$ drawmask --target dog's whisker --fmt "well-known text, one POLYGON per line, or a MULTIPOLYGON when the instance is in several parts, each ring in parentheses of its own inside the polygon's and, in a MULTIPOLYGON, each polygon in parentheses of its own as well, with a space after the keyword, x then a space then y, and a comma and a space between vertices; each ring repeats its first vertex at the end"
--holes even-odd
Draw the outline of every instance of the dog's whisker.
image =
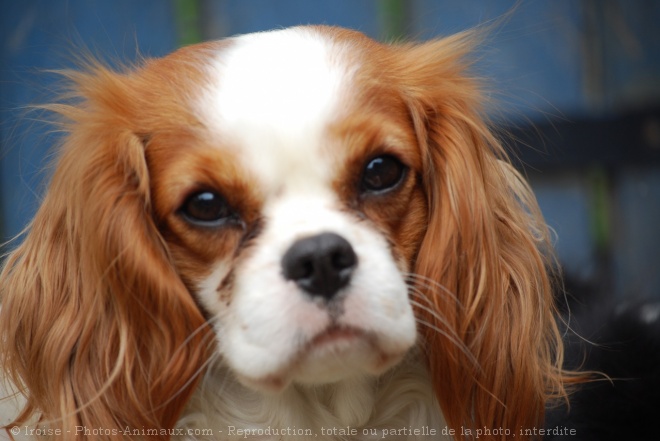
POLYGON ((456 301, 458 300, 455 293, 450 290, 439 282, 432 279, 428 277, 417 274, 411 273, 404 276, 406 281, 430 288, 437 292, 442 292, 449 300, 456 301))
POLYGON ((409 282, 409 286, 419 285, 419 286, 427 288, 432 292, 437 293, 436 298, 445 299, 449 302, 450 301, 462 308, 462 305, 455 293, 454 293, 439 282, 432 279, 431 278, 414 273, 409 273, 404 275, 406 282, 409 282))
POLYGON ((209 358, 202 364, 180 388, 180 389, 173 394, 169 399, 159 405, 156 409, 159 409, 167 405, 171 402, 189 387, 193 382, 197 380, 197 378, 200 374, 206 370, 209 365, 212 358, 209 358))
MULTIPOLYGON (((207 368, 213 359, 215 355, 211 355, 211 356, 206 359, 178 390, 168 399, 154 409, 159 409, 166 406, 173 400, 188 388, 197 378, 201 373, 206 371, 207 368)), ((210 333, 203 336, 203 340, 202 342, 206 341, 209 346, 209 350, 213 347, 214 343, 214 335, 210 333)), ((211 351, 212 354, 215 352, 211 351)))
POLYGON ((175 351, 174 354, 175 355, 179 354, 191 341, 194 338, 200 333, 208 330, 213 328, 213 324, 219 319, 216 317, 212 317, 196 328, 193 332, 189 334, 186 338, 179 346, 175 351))
MULTIPOLYGON (((207 361, 206 365, 206 369, 200 383, 202 388, 206 389, 209 383, 209 382, 213 380, 214 370, 222 363, 221 356, 218 352, 214 351, 207 361)), ((224 381, 223 384, 219 391, 220 392, 224 386, 224 381)), ((209 349, 212 347, 209 345, 209 349)))
POLYGON ((437 310, 433 308, 433 305, 427 306, 418 302, 418 301, 411 299, 410 302, 412 306, 421 310, 429 314, 434 320, 443 325, 447 329, 441 329, 436 325, 420 318, 416 316, 416 322, 425 327, 431 329, 447 338, 468 357, 474 366, 480 369, 479 364, 476 358, 455 331, 446 318, 441 315, 437 310))
POLYGON ((473 366, 479 370, 481 370, 480 364, 474 355, 465 344, 456 337, 450 332, 442 329, 437 326, 426 321, 421 319, 417 319, 416 322, 426 328, 430 329, 439 334, 445 337, 461 351, 468 359, 473 366))
MULTIPOLYGON (((461 310, 465 310, 459 302, 454 302, 450 301, 440 293, 439 293, 431 299, 429 297, 428 290, 426 291, 423 290, 424 286, 419 286, 419 284, 408 284, 408 291, 412 301, 412 299, 422 302, 431 308, 438 308, 438 305, 432 300, 435 299, 444 299, 446 303, 448 308, 457 306, 461 310)), ((431 288, 429 286, 429 291, 431 288)))

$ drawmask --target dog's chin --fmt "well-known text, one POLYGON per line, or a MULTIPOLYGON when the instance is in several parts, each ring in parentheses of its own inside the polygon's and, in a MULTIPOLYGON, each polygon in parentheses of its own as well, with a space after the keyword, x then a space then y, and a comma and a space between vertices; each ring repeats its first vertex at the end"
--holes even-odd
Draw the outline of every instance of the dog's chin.
POLYGON ((400 362, 409 348, 386 353, 380 346, 377 337, 356 329, 346 328, 330 328, 313 339, 290 360, 285 363, 282 368, 271 374, 258 378, 247 377, 237 372, 238 379, 246 386, 259 392, 272 393, 280 393, 292 384, 311 386, 337 383, 347 379, 363 376, 379 376, 400 362))

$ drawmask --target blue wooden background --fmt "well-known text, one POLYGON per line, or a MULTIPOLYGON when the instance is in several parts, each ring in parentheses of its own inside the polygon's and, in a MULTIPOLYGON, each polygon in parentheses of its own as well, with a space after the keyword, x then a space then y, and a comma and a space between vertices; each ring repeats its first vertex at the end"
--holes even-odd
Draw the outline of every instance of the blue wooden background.
POLYGON ((623 295, 636 296, 660 294, 660 40, 660 2, 653 0, 529 0, 525 1, 451 0, 346 0, 319 1, 301 0, 38 0, 2 1, 0 7, 0 243, 20 233, 34 212, 48 176, 49 152, 57 136, 40 122, 41 116, 24 107, 49 101, 56 92, 55 76, 45 71, 70 66, 71 53, 85 49, 114 62, 134 59, 137 52, 147 56, 159 56, 192 41, 306 23, 334 24, 358 29, 376 38, 404 37, 422 39, 448 34, 481 24, 497 22, 492 35, 480 52, 479 73, 490 78, 493 95, 500 104, 492 113, 505 129, 529 141, 516 147, 550 226, 557 232, 556 248, 568 272, 579 277, 597 279, 623 295))

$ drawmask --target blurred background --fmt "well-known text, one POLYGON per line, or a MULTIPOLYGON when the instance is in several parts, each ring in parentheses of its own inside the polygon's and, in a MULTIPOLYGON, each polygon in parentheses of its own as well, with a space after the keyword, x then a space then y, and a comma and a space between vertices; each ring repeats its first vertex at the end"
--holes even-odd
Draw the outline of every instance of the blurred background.
MULTIPOLYGON (((129 62, 138 56, 159 57, 182 45, 239 34, 300 24, 321 23, 354 28, 381 40, 426 39, 497 22, 478 56, 477 73, 489 79, 490 90, 499 104, 491 113, 499 128, 510 135, 509 147, 534 188, 547 221, 556 233, 555 246, 567 272, 579 280, 595 281, 618 296, 660 296, 660 0, 524 0, 520 1, 456 0, 87 0, 1 0, 0 27, 0 243, 20 233, 34 213, 48 178, 48 165, 57 135, 24 106, 52 101, 57 77, 47 71, 70 66, 73 54, 84 48, 113 64, 129 62)), ((13 245, 8 243, 0 252, 7 252, 13 245)))

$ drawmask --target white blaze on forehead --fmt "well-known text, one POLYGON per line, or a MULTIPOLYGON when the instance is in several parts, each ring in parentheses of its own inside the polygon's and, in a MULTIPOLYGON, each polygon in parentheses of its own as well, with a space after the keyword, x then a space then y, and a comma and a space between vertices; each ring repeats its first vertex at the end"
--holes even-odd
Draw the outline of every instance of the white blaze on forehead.
POLYGON ((414 315, 408 299, 408 288, 393 260, 387 240, 366 222, 359 222, 341 206, 340 195, 335 194, 331 182, 342 172, 341 155, 333 156, 330 126, 344 116, 351 103, 351 79, 356 66, 347 44, 334 42, 330 35, 307 29, 293 29, 238 37, 217 54, 210 67, 210 80, 198 102, 200 117, 221 154, 229 148, 240 163, 237 168, 246 169, 265 196, 260 211, 264 220, 262 231, 254 240, 250 251, 236 262, 217 262, 215 271, 200 284, 200 300, 218 319, 213 322, 218 335, 219 350, 228 364, 247 382, 262 385, 300 381, 328 382, 330 378, 379 373, 387 360, 402 356, 415 342, 416 332, 414 315), (338 233, 351 244, 359 262, 343 294, 345 311, 338 317, 332 317, 320 302, 313 301, 291 281, 282 276, 282 257, 296 240, 324 232, 338 233), (334 350, 317 349, 309 358, 304 348, 325 331, 334 318, 340 326, 362 330, 369 336, 347 353, 346 364, 334 350), (217 289, 227 274, 232 264, 231 303, 222 303, 217 289), (320 378, 319 369, 327 360, 333 366, 320 378))
POLYGON ((340 49, 328 37, 308 29, 293 29, 246 35, 236 38, 231 46, 219 54, 212 67, 213 83, 203 101, 203 115, 212 129, 239 149, 247 164, 267 186, 280 185, 283 177, 310 185, 309 177, 321 178, 330 171, 321 165, 320 148, 323 143, 323 131, 341 109, 340 105, 348 74, 345 62, 342 66, 340 49), (306 169, 307 176, 295 176, 306 169))
POLYGON ((332 45, 328 39, 319 34, 304 29, 291 29, 278 31, 246 35, 236 39, 234 45, 220 55, 219 93, 217 97, 219 115, 227 125, 240 124, 277 127, 286 130, 294 130, 305 125, 316 124, 334 109, 342 78, 342 68, 333 60, 332 45))

